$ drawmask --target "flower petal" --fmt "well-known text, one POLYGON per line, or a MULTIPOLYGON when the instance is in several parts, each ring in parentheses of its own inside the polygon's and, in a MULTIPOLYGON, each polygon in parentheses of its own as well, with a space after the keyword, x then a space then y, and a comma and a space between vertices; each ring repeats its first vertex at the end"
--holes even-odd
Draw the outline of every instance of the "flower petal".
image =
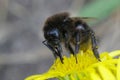
POLYGON ((117 80, 120 80, 120 58, 118 59, 117 70, 117 80))
POLYGON ((98 68, 98 70, 100 74, 103 79, 104 80, 116 80, 115 77, 111 71, 106 67, 102 65, 99 65, 98 68))
POLYGON ((25 80, 35 80, 35 79, 40 77, 42 75, 33 75, 31 76, 26 78, 25 80))
POLYGON ((116 50, 111 52, 110 51, 109 55, 114 58, 115 57, 120 56, 120 50, 116 50))
POLYGON ((89 74, 91 78, 91 80, 102 80, 99 75, 93 67, 90 71, 89 69, 90 73, 91 74, 89 74))
POLYGON ((115 57, 119 55, 120 55, 120 50, 114 51, 109 54, 108 52, 101 53, 100 56, 101 61, 98 61, 93 54, 94 53, 90 50, 89 50, 85 52, 82 51, 78 53, 80 54, 75 55, 77 56, 77 64, 76 61, 75 57, 72 55, 69 56, 71 57, 64 56, 63 65, 58 57, 57 59, 56 59, 54 63, 48 71, 48 72, 45 73, 40 75, 34 75, 27 78, 24 80, 44 80, 52 78, 56 78, 60 80, 89 80, 87 79, 92 80, 120 80, 120 57, 119 59, 117 58, 113 58, 115 57))
POLYGON ((53 72, 49 72, 39 75, 33 75, 31 76, 26 78, 25 80, 46 80, 46 79, 58 77, 60 74, 61 73, 53 72))

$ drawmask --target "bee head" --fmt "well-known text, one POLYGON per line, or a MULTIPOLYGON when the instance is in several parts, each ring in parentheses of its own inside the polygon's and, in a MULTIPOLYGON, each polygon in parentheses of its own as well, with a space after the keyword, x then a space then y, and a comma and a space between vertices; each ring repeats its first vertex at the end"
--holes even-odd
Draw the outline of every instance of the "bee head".
POLYGON ((46 39, 50 44, 55 45, 59 44, 60 42, 60 33, 58 29, 54 28, 54 29, 49 30, 45 32, 44 31, 44 35, 46 39))

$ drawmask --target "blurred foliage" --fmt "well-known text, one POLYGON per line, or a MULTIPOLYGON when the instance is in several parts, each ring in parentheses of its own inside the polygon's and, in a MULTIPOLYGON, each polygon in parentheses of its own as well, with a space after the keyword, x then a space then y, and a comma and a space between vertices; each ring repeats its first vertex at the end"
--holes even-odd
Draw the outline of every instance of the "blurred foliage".
POLYGON ((97 22, 93 22, 96 23, 106 18, 107 17, 115 10, 120 6, 120 0, 96 0, 88 4, 80 10, 79 15, 80 13, 80 16, 84 17, 82 16, 89 17, 93 17, 99 19, 95 21, 97 22))

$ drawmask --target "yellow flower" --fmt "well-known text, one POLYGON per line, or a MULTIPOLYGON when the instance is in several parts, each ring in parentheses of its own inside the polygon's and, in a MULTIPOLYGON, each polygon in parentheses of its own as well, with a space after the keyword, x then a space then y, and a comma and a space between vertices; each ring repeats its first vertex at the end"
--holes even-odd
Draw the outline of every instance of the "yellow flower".
POLYGON ((114 58, 120 55, 120 50, 118 50, 108 53, 109 52, 104 52, 100 54, 100 56, 101 62, 97 60, 93 54, 94 53, 90 50, 85 51, 87 52, 80 51, 77 55, 77 62, 76 64, 76 60, 74 56, 73 55, 69 55, 71 56, 69 57, 64 56, 63 59, 64 59, 63 61, 63 65, 58 57, 57 59, 56 59, 54 63, 51 67, 46 73, 42 74, 33 75, 25 79, 26 80, 44 80, 52 78, 55 78, 61 80, 120 80, 120 58, 114 58))

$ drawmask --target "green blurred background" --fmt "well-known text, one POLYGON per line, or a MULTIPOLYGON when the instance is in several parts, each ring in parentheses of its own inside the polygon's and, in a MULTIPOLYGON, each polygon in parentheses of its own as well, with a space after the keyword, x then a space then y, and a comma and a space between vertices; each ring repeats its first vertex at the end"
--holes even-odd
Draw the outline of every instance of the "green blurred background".
POLYGON ((88 23, 95 32, 96 34, 99 45, 99 52, 117 50, 115 49, 120 49, 120 20, 120 0, 0 0, 0 80, 22 80, 29 75, 41 73, 47 71, 52 64, 54 60, 54 58, 51 51, 42 44, 43 39, 44 40, 42 28, 43 28, 44 22, 48 16, 52 15, 56 13, 66 11, 70 12, 71 16, 88 17, 92 17, 97 18, 93 21, 88 22, 88 23))

